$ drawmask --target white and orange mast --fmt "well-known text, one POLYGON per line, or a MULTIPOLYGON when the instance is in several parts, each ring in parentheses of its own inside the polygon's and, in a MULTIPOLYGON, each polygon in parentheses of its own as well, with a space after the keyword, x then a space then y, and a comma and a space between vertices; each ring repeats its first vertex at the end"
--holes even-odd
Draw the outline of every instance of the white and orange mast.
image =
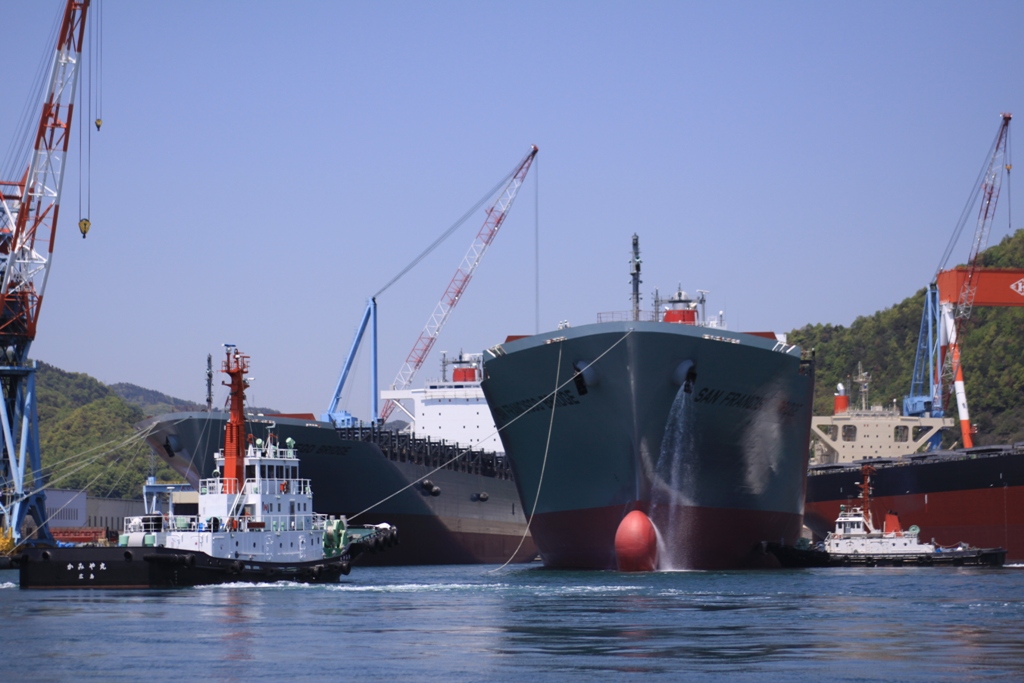
POLYGON ((953 390, 956 400, 963 444, 967 448, 973 447, 973 439, 961 361, 960 339, 975 303, 984 271, 979 268, 979 256, 986 249, 1004 173, 1008 174, 1012 167, 1007 158, 1008 150, 1009 123, 1013 117, 1010 113, 1002 113, 1000 127, 993 145, 992 152, 980 186, 980 203, 977 224, 966 268, 953 271, 940 271, 935 279, 938 286, 941 326, 940 346, 946 350, 940 363, 946 378, 952 381, 953 390), (951 277, 950 272, 962 274, 951 277))

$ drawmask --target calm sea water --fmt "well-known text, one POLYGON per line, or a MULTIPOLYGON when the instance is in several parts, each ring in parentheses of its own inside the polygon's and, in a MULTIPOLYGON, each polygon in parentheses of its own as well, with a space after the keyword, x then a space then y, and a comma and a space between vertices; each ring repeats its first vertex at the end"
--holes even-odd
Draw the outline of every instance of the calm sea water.
POLYGON ((492 572, 481 566, 357 568, 344 582, 333 586, 240 585, 157 591, 20 591, 15 572, 0 572, 0 650, 4 664, 3 680, 260 681, 266 680, 451 681, 725 680, 850 681, 1024 680, 1024 569, 909 568, 831 569, 764 572, 686 572, 637 575, 608 572, 554 572, 533 565, 492 572))

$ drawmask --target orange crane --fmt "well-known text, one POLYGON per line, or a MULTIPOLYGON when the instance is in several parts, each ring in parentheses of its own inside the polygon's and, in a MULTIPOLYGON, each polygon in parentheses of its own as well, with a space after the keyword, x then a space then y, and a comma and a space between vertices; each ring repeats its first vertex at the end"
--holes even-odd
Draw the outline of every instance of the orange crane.
POLYGON ((81 61, 84 32, 90 0, 67 0, 49 73, 48 84, 25 173, 19 180, 0 180, 0 355, 0 388, 3 400, 0 406, 0 461, 4 465, 0 471, 0 516, 17 543, 26 514, 30 514, 38 526, 37 537, 49 538, 42 484, 33 364, 27 354, 36 334, 40 309, 52 259, 81 61))
POLYGON ((963 445, 967 448, 973 447, 973 435, 964 383, 960 338, 974 306, 1024 306, 1024 269, 985 269, 981 267, 980 255, 986 248, 1004 174, 1008 177, 1012 167, 1009 157, 1009 125, 1013 115, 1003 112, 1000 126, 992 146, 987 164, 970 196, 944 255, 942 264, 927 292, 910 395, 904 399, 904 413, 908 415, 927 415, 938 417, 943 416, 945 399, 944 380, 952 383, 952 393, 956 398, 963 445), (952 269, 943 269, 965 225, 970 209, 980 197, 980 203, 975 230, 967 265, 952 269))
POLYGON ((1004 169, 1008 175, 1012 166, 1009 162, 1002 163, 1007 154, 1009 127, 1012 115, 1003 112, 1001 124, 994 143, 991 157, 981 185, 981 200, 976 229, 966 267, 954 306, 951 291, 943 292, 943 287, 939 284, 939 299, 947 350, 943 365, 946 370, 946 378, 952 380, 957 403, 959 419, 964 448, 973 447, 973 441, 961 362, 960 338, 975 302, 980 280, 978 258, 987 246, 989 233, 994 216, 1004 169))
MULTIPOLYGON (((461 298, 484 254, 497 235, 512 205, 538 151, 534 145, 512 173, 510 179, 493 204, 487 209, 485 220, 459 267, 424 327, 392 385, 392 389, 405 389, 425 360, 452 311, 461 298)), ((388 399, 381 410, 380 420, 384 423, 396 407, 395 401, 388 399)))

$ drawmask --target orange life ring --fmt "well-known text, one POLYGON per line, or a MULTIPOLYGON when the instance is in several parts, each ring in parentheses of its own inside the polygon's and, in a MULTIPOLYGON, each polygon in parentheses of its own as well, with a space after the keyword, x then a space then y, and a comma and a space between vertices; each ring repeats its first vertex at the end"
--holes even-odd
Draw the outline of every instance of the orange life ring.
POLYGON ((280 490, 281 494, 286 492, 288 487, 287 482, 282 482, 280 485, 280 490))

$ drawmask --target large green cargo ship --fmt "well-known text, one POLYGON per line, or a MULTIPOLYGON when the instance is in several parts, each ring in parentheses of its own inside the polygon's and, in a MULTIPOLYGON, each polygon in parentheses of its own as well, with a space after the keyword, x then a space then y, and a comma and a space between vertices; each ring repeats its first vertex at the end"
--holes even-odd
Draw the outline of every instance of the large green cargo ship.
POLYGON ((678 310, 664 310, 655 321, 620 321, 573 327, 513 340, 491 348, 485 356, 483 388, 511 464, 524 510, 533 514, 530 530, 548 567, 608 569, 616 567, 615 536, 621 520, 634 509, 644 511, 658 531, 658 568, 739 568, 773 563, 762 551, 764 541, 796 543, 802 527, 814 375, 813 360, 775 335, 744 334, 702 324, 692 302, 678 310))

